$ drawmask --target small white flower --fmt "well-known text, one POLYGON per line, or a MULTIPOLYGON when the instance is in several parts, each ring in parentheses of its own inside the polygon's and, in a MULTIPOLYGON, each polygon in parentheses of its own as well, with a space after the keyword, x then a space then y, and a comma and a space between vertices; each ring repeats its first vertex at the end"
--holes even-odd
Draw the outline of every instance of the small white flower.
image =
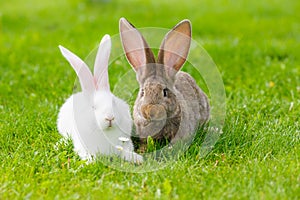
POLYGON ((119 137, 118 139, 123 142, 128 142, 129 140, 129 138, 125 137, 119 137))
POLYGON ((115 146, 118 151, 123 151, 123 147, 118 145, 115 146))

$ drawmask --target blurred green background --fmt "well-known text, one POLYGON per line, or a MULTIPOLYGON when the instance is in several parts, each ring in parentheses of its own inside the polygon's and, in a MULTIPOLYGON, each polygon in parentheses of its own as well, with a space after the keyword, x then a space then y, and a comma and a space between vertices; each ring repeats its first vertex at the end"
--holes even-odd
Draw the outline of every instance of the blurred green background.
MULTIPOLYGON (((300 184, 299 146, 300 76, 300 2, 296 0, 287 1, 281 0, 252 1, 208 0, 175 1, 169 0, 151 1, 125 0, 70 0, 66 1, 50 0, 41 1, 1 0, 0 5, 0 194, 0 199, 125 199, 177 199, 298 199, 300 184), (125 17, 137 27, 154 27, 171 28, 181 20, 187 18, 193 23, 193 39, 200 43, 212 57, 221 73, 224 82, 227 98, 227 114, 223 134, 213 150, 207 157, 201 159, 197 156, 200 144, 194 143, 187 154, 163 170, 141 174, 132 174, 117 171, 98 163, 82 167, 82 163, 72 151, 72 147, 57 150, 53 147, 60 137, 56 129, 56 120, 59 107, 72 92, 76 75, 59 52, 58 45, 63 45, 84 59, 90 51, 96 47, 104 34, 118 34, 119 17, 125 17)), ((129 67, 125 59, 118 71, 110 71, 112 85, 129 67)))

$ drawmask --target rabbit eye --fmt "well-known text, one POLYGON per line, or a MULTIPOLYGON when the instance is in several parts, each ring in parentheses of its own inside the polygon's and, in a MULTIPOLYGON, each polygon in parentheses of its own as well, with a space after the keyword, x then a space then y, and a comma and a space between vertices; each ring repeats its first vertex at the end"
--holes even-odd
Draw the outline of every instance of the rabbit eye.
POLYGON ((166 97, 168 96, 168 89, 166 88, 164 89, 163 90, 163 96, 166 97))
POLYGON ((141 97, 145 96, 144 95, 144 89, 141 89, 140 94, 141 97))

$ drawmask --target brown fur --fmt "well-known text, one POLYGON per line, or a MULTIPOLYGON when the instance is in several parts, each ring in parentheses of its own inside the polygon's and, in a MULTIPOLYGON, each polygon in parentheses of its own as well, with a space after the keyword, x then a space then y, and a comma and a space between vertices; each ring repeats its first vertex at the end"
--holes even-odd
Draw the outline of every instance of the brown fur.
POLYGON ((140 148, 144 150, 146 145, 147 137, 151 136, 155 142, 165 144, 165 141, 174 143, 181 139, 185 139, 193 136, 198 127, 208 121, 210 109, 207 97, 198 86, 193 78, 188 74, 184 72, 178 72, 184 63, 189 50, 191 31, 189 21, 185 20, 174 27, 165 37, 162 43, 158 56, 158 59, 155 63, 154 55, 144 39, 137 30, 128 23, 125 19, 120 19, 120 29, 123 46, 129 61, 137 73, 137 79, 140 85, 140 91, 136 99, 133 113, 136 133, 140 139, 140 148), (136 41, 141 41, 139 49, 144 48, 144 51, 140 50, 136 51, 137 46, 136 41), (133 32, 132 34, 124 34, 124 30, 133 32), (130 35, 130 38, 126 37, 130 35))

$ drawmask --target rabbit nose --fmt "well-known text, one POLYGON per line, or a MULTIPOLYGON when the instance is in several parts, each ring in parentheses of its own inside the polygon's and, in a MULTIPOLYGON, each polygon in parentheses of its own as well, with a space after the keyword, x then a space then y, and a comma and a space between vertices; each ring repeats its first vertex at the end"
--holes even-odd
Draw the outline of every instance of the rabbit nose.
POLYGON ((105 120, 109 122, 109 123, 108 127, 112 127, 112 122, 114 119, 114 117, 106 117, 105 120))
POLYGON ((150 120, 152 119, 156 120, 160 120, 166 117, 166 112, 163 106, 159 105, 153 105, 149 104, 151 105, 143 105, 141 108, 142 114, 145 119, 150 120))

